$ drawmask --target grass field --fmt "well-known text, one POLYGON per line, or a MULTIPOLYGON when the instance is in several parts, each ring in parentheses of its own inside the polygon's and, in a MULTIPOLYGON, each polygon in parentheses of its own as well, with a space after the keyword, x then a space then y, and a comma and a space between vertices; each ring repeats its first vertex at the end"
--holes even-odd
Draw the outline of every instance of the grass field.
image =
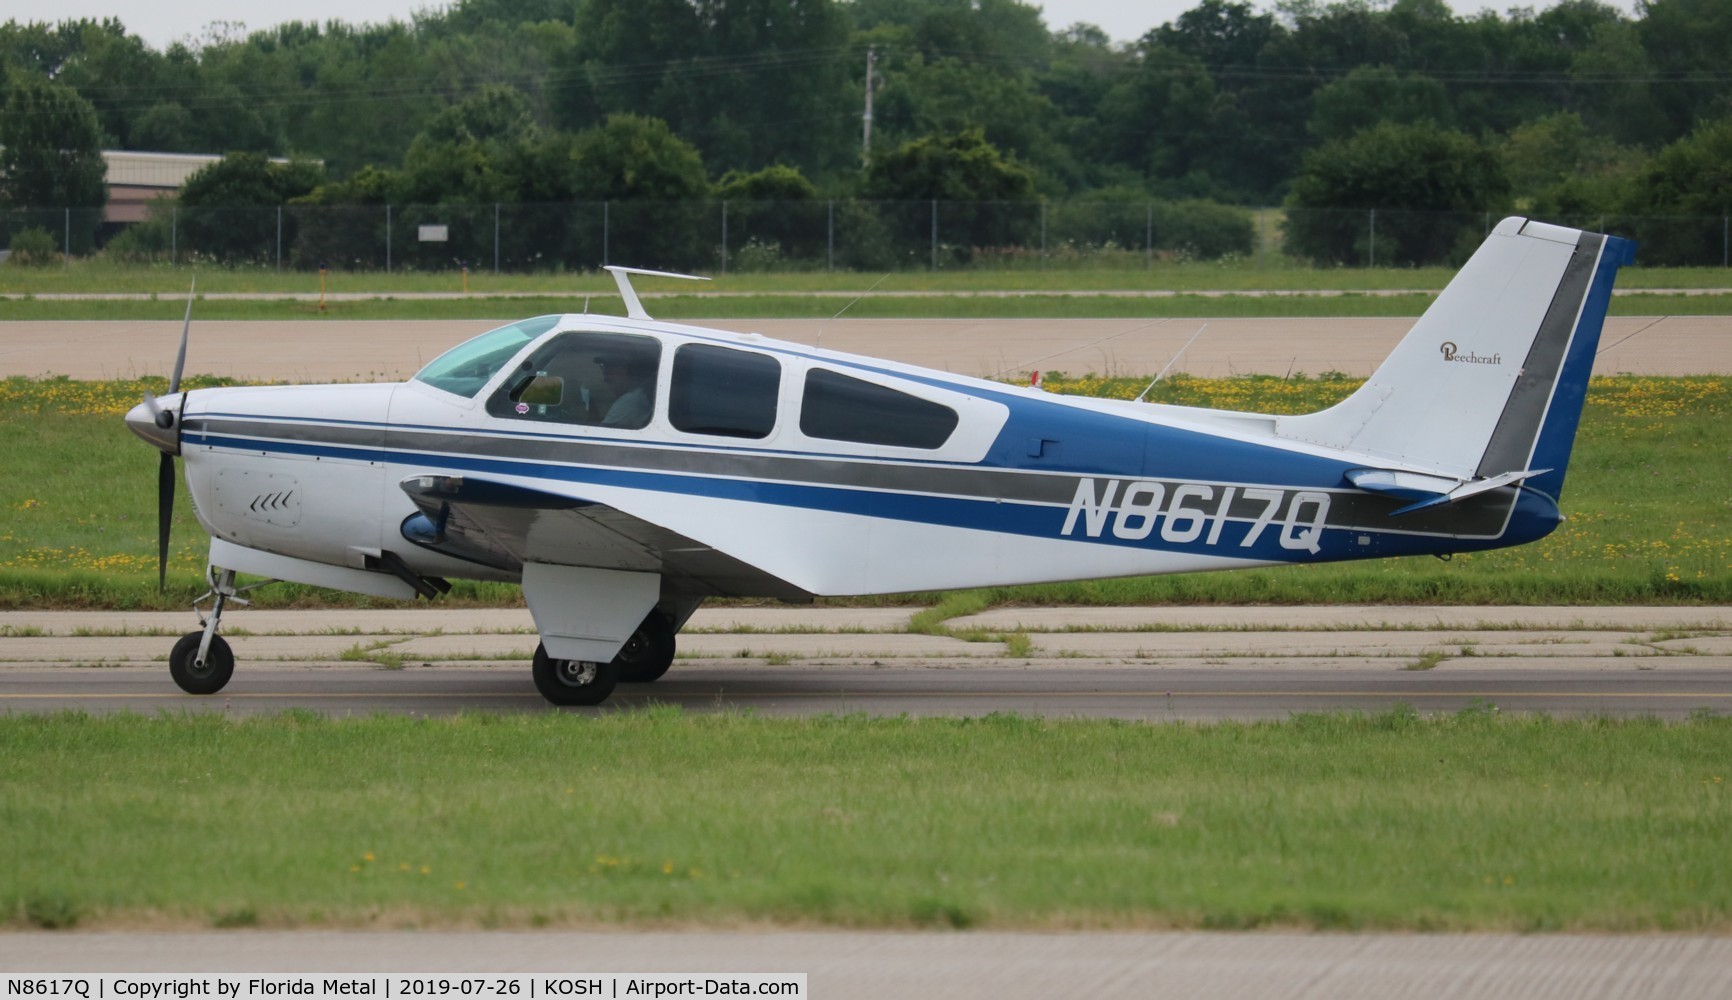
MULTIPOLYGON (((653 313, 662 318, 825 318, 844 310, 855 318, 1232 317, 1292 316, 1296 310, 1292 298, 1254 293, 1293 291, 1345 293, 1305 299, 1301 312, 1311 316, 1418 316, 1454 274, 1453 268, 1316 269, 1281 261, 1159 262, 1144 268, 1139 257, 1124 266, 1054 266, 1049 269, 715 274, 710 284, 640 277, 635 285, 654 299, 653 313), (1128 291, 1173 293, 1159 297, 1090 294, 1128 291), (696 289, 721 296, 682 294, 696 289)), ((495 318, 581 310, 623 314, 612 277, 602 272, 521 274, 461 272, 329 273, 325 292, 369 296, 357 301, 308 302, 285 299, 254 301, 203 299, 195 309, 200 319, 446 319, 495 318), (402 299, 393 295, 466 292, 464 299, 402 299)), ((0 265, 0 295, 22 297, 0 302, 0 318, 18 320, 172 320, 183 316, 186 285, 196 276, 201 294, 313 295, 322 291, 318 273, 259 268, 138 266, 79 260, 69 266, 35 269, 0 265), (157 295, 148 301, 68 301, 33 297, 91 293, 157 295)), ((1732 315, 1732 272, 1715 268, 1625 268, 1617 281, 1621 293, 1611 305, 1613 315, 1732 315), (1675 289, 1720 291, 1694 295, 1664 294, 1675 289)))
POLYGON ((8 862, 0 868, 0 926, 533 926, 611 923, 1036 928, 1126 927, 1725 932, 1732 927, 1730 719, 1700 717, 1685 724, 1505 718, 1490 707, 1453 716, 1315 716, 1264 724, 1158 725, 1017 718, 927 719, 689 717, 670 707, 591 718, 562 715, 328 720, 303 711, 243 722, 208 716, 0 716, 0 816, 8 862))
MULTIPOLYGON (((1151 267, 1135 256, 1119 262, 1053 264, 1047 268, 919 270, 884 272, 817 271, 711 273, 704 290, 766 294, 803 294, 826 291, 1100 291, 1134 289, 1187 291, 1342 290, 1440 290, 1455 273, 1455 268, 1313 268, 1277 258, 1210 262, 1155 260, 1151 267)), ((124 265, 98 260, 75 260, 68 266, 41 268, 0 266, 0 294, 142 293, 183 300, 190 280, 196 275, 199 291, 234 293, 318 293, 319 273, 256 267, 124 265)), ((479 268, 468 275, 468 289, 475 294, 546 292, 555 295, 612 292, 615 280, 604 271, 497 274, 479 268)), ((465 288, 461 271, 327 272, 326 290, 333 293, 457 292, 465 288)), ((1646 268, 1638 266, 1621 269, 1617 285, 1626 289, 1732 289, 1732 273, 1723 268, 1646 268)), ((695 287, 687 281, 639 277, 640 290, 684 292, 695 287)))
MULTIPOLYGON (((1299 313, 1320 317, 1418 317, 1435 297, 1430 293, 1385 295, 1349 294, 1306 298, 1301 306, 1288 297, 1239 295, 1209 296, 1186 294, 1154 298, 1079 294, 1042 294, 906 297, 871 294, 860 297, 775 294, 717 297, 669 295, 650 299, 646 306, 661 320, 827 318, 843 313, 851 318, 1207 318, 1289 317, 1299 313)), ((474 296, 458 299, 405 299, 388 297, 329 302, 323 311, 314 301, 201 299, 195 307, 195 320, 302 320, 497 319, 570 312, 624 315, 624 308, 616 294, 573 293, 543 297, 517 298, 474 296)), ((155 300, 0 300, 0 319, 20 321, 181 321, 186 301, 169 296, 155 300)), ((1732 315, 1732 294, 1693 295, 1641 293, 1613 298, 1608 314, 1616 316, 1732 315)))
MULTIPOLYGON (((1615 377, 1594 379, 1562 506, 1570 520, 1550 537, 1526 547, 1460 556, 1448 564, 1429 557, 976 591, 945 596, 930 624, 939 628, 944 616, 993 604, 1024 602, 1098 604, 1351 602, 1477 604, 1732 603, 1732 461, 1725 430, 1732 407, 1732 378, 1615 377)), ((156 590, 155 485, 157 454, 124 430, 119 417, 147 391, 162 392, 162 381, 86 382, 13 378, 0 382, 0 438, 8 441, 8 475, 0 480, 0 608, 182 608, 201 591, 206 542, 182 487, 177 507, 167 594, 156 590)), ((1248 377, 1210 380, 1177 375, 1157 385, 1154 401, 1272 412, 1303 412, 1329 406, 1359 384, 1353 379, 1248 377)), ((1130 399, 1142 390, 1146 379, 1053 376, 1046 383, 1053 390, 1130 399)), ((261 607, 381 602, 282 584, 254 593, 261 607)), ((520 599, 515 586, 463 584, 443 602, 514 604, 520 599)), ((933 602, 932 594, 881 600, 933 602)))

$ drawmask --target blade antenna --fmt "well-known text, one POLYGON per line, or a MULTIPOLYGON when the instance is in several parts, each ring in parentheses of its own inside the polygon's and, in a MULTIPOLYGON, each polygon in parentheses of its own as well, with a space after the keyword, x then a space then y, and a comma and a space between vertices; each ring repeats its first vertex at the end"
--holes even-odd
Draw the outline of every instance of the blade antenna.
POLYGON ((1135 400, 1135 402, 1142 402, 1153 388, 1206 329, 1209 324, 1205 323, 1197 330, 1180 350, 1169 361, 1135 400))

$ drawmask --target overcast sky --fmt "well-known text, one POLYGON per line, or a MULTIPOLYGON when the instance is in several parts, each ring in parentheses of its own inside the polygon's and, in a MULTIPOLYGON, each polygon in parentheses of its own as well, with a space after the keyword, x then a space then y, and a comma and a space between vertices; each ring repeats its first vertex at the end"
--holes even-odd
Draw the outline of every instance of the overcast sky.
MULTIPOLYGON (((333 18, 356 23, 408 20, 415 11, 447 7, 445 0, 201 0, 55 0, 47 5, 33 0, 0 0, 0 21, 119 17, 129 30, 160 51, 173 41, 203 39, 209 24, 220 21, 243 23, 248 32, 289 20, 324 22, 333 18)), ((1083 20, 1101 26, 1114 40, 1129 41, 1195 6, 1198 0, 1045 0, 1041 5, 1049 28, 1059 29, 1083 20)), ((1472 12, 1489 7, 1500 11, 1520 0, 1448 0, 1456 10, 1472 12)), ((1616 6, 1628 11, 1636 0, 1610 0, 1616 6)), ((1551 6, 1551 0, 1528 0, 1528 5, 1540 8, 1551 6)), ((1266 0, 1257 4, 1266 10, 1271 4, 1266 0)))

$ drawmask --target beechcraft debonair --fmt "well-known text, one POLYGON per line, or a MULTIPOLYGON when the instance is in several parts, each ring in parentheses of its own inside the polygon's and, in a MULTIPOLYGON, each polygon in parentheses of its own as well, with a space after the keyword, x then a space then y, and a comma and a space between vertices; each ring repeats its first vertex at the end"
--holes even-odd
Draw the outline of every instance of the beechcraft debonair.
POLYGON ((540 638, 531 673, 540 693, 558 705, 597 705, 620 683, 654 682, 673 662, 676 634, 706 597, 808 599, 1491 549, 1539 539, 1560 524, 1559 498, 1615 273, 1635 249, 1624 240, 1511 217, 1501 222, 1370 379, 1342 403, 1312 415, 1280 416, 1074 397, 763 338, 650 319, 630 281, 633 270, 613 268, 629 316, 547 315, 510 324, 455 346, 404 383, 178 389, 180 360, 168 395, 133 408, 127 424, 162 453, 162 549, 180 454, 200 522, 209 533, 210 614, 172 649, 171 675, 186 692, 211 694, 229 682, 235 659, 217 630, 241 574, 395 598, 439 595, 452 577, 520 582, 540 638))

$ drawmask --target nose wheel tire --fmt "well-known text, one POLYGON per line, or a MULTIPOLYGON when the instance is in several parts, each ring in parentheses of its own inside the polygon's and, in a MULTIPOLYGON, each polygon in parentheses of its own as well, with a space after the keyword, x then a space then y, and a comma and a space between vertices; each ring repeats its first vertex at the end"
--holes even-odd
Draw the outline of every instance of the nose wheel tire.
POLYGON ((617 662, 602 663, 593 661, 555 659, 549 656, 544 645, 538 644, 532 664, 533 679, 538 690, 550 703, 562 706, 592 706, 600 704, 611 694, 619 678, 617 662))
POLYGON ((222 689, 232 677, 235 661, 230 645, 220 636, 213 636, 203 664, 195 662, 203 635, 203 630, 185 634, 174 646, 169 657, 170 672, 175 683, 186 693, 201 695, 213 694, 222 689))
POLYGON ((676 649, 675 631, 670 621, 660 613, 651 612, 616 656, 614 663, 619 669, 619 681, 627 683, 650 683, 664 675, 672 664, 676 649))

